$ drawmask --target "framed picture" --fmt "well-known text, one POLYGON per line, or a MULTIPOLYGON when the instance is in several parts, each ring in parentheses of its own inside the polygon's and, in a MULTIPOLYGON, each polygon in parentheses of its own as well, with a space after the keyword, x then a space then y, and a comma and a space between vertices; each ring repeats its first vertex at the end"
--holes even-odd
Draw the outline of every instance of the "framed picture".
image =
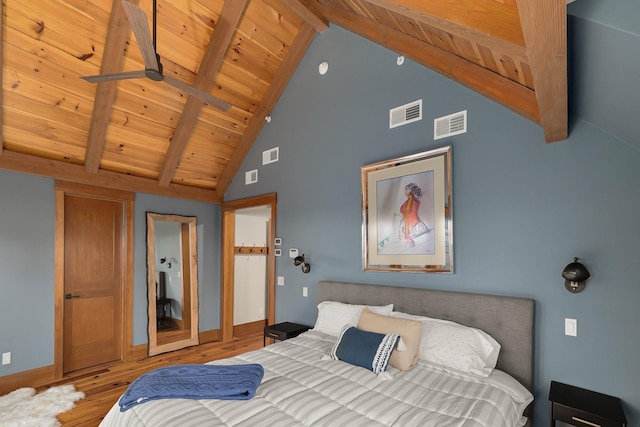
POLYGON ((362 242, 363 270, 386 271, 453 273, 453 246, 451 145, 438 149, 368 165, 361 167, 362 203, 362 242))

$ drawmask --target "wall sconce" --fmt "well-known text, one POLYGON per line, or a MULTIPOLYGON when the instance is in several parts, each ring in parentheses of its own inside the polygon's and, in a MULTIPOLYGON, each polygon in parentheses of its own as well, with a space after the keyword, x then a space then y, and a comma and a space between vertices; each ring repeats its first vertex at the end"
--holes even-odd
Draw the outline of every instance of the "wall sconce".
POLYGON ((568 291, 572 293, 580 293, 585 287, 585 281, 590 278, 590 273, 586 267, 582 263, 578 262, 580 258, 574 257, 574 261, 566 266, 562 272, 562 276, 565 280, 565 286, 568 291))
POLYGON ((293 261, 295 266, 301 266, 302 272, 305 273, 309 273, 310 271, 310 266, 309 264, 305 262, 305 258, 303 253, 301 256, 299 256, 295 257, 293 261))

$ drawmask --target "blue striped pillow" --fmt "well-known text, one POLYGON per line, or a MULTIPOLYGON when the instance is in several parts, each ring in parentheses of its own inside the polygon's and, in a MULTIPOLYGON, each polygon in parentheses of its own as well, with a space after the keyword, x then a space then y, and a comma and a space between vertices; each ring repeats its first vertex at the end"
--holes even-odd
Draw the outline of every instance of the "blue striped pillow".
POLYGON ((360 330, 353 326, 347 325, 342 330, 330 354, 331 358, 335 360, 339 360, 368 369, 377 374, 386 370, 390 356, 398 341, 400 335, 394 334, 383 334, 360 330))

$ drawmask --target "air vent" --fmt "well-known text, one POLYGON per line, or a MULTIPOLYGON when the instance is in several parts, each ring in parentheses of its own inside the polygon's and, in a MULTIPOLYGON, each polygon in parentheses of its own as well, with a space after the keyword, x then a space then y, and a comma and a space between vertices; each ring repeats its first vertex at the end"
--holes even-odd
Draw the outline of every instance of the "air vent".
POLYGON ((434 139, 438 139, 459 134, 466 133, 467 131, 467 109, 450 115, 438 118, 434 120, 434 139))
POLYGON ((255 183, 258 181, 258 171, 256 168, 255 170, 247 171, 245 174, 245 185, 247 185, 255 183))
POLYGON ((279 159, 279 147, 276 147, 269 150, 263 151, 263 157, 262 164, 265 165, 271 163, 277 162, 279 159))
POLYGON ((390 128, 394 128, 400 126, 417 121, 422 120, 422 99, 418 100, 390 110, 390 128))

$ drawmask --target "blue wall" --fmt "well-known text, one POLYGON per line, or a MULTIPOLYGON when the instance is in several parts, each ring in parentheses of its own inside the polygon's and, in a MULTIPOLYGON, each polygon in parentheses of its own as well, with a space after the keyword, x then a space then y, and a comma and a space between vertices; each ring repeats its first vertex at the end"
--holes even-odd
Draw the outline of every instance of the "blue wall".
POLYGON ((552 379, 622 397, 630 425, 640 424, 640 370, 639 312, 636 307, 640 294, 635 266, 639 259, 640 219, 640 151, 574 116, 569 140, 546 145, 541 128, 475 93, 412 62, 397 67, 395 54, 337 27, 317 36, 245 161, 225 197, 226 201, 273 192, 278 194, 277 235, 283 239, 283 256, 277 260, 278 275, 285 276, 285 287, 277 287, 276 319, 314 324, 315 316, 315 282, 326 279, 531 297, 536 300, 535 374, 536 426, 546 425, 548 417, 548 387, 552 379), (361 265, 361 204, 360 169, 362 165, 420 152, 448 144, 453 146, 454 238, 455 273, 451 275, 363 272, 361 265), (433 118, 467 109, 469 133, 434 142, 433 118), (565 291, 561 271, 577 255, 593 273, 584 292, 575 295, 565 291), (388 109, 422 98, 424 120, 394 129, 388 129, 388 109), (312 267, 310 274, 303 274, 286 255, 293 246, 306 254, 312 267), (261 166, 262 150, 280 147, 280 162, 261 166), (578 319, 578 337, 563 336, 565 317, 578 319), (260 182, 244 186, 244 171, 258 168, 260 182), (328 61, 329 73, 320 77, 317 64, 328 61), (309 298, 302 297, 302 286, 309 286, 309 298))
POLYGON ((0 353, 12 352, 12 364, 0 366, 0 376, 32 368, 53 364, 54 316, 55 192, 52 180, 0 170, 0 353))
MULTIPOLYGON (((0 377, 6 375, 53 364, 54 314, 55 208, 55 191, 52 179, 0 170, 0 288, 0 353, 12 352, 12 364, 0 366, 0 377)), ((135 203, 134 234, 134 304, 133 337, 134 345, 147 344, 146 211, 197 216, 198 250, 199 308, 200 332, 219 328, 220 258, 220 209, 219 205, 141 194, 137 194, 135 203)))

